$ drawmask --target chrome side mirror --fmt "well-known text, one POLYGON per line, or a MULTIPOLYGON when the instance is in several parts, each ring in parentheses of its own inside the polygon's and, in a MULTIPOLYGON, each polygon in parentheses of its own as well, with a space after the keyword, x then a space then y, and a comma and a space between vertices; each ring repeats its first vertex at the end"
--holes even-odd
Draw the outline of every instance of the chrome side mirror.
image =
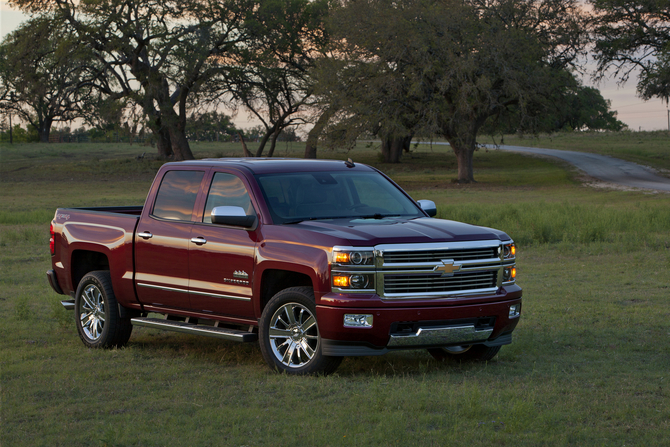
POLYGON ((437 210, 436 206, 434 202, 429 200, 418 200, 417 202, 421 208, 423 210, 431 217, 432 217, 436 216, 437 212, 437 210))
POLYGON ((242 207, 234 206, 220 206, 218 207, 214 207, 211 214, 212 223, 216 224, 234 226, 240 226, 246 228, 250 228, 254 226, 256 222, 256 215, 247 215, 242 207))

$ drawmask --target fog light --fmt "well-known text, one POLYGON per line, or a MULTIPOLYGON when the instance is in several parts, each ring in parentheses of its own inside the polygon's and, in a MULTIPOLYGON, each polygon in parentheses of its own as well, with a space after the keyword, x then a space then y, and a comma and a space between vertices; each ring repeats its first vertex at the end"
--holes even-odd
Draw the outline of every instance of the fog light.
POLYGON ((521 305, 519 304, 513 304, 515 305, 511 305, 509 309, 509 318, 514 318, 519 316, 520 315, 520 311, 521 305))
POLYGON ((371 328, 373 325, 373 315, 369 314, 344 314, 344 327, 357 328, 371 328))

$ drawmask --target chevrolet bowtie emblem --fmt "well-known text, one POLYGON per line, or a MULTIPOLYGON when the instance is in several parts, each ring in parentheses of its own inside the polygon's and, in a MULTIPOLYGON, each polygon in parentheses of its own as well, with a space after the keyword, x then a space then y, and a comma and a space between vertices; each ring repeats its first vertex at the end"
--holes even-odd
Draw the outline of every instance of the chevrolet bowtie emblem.
POLYGON ((443 276, 453 276, 455 272, 459 271, 461 268, 461 264, 455 264, 453 260, 442 260, 442 265, 439 265, 434 268, 434 272, 441 272, 443 276))

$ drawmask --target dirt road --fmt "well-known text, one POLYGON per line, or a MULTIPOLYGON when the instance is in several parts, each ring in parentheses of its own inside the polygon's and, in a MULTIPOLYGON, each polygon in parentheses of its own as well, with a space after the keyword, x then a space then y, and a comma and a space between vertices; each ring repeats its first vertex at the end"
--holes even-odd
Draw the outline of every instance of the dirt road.
MULTIPOLYGON (((555 157, 564 160, 580 169, 590 176, 605 182, 635 188, 649 189, 670 192, 670 179, 658 175, 649 168, 630 162, 607 156, 571 151, 540 148, 532 148, 516 146, 502 145, 496 148, 501 150, 555 157)), ((490 149, 496 149, 493 145, 485 145, 490 149)))

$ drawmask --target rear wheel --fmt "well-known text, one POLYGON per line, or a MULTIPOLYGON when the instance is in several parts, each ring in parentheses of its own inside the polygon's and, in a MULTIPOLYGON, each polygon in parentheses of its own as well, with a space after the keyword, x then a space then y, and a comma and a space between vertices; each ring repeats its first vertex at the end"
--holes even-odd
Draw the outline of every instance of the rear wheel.
POLYGON ((330 374, 341 364, 342 358, 322 355, 321 341, 316 316, 316 308, 312 289, 308 287, 295 287, 286 289, 276 294, 268 303, 262 313, 259 330, 260 347, 263 357, 271 368, 294 375, 317 374, 330 374))
POLYGON ((441 361, 448 359, 471 361, 487 361, 492 359, 500 350, 502 346, 489 347, 480 343, 475 345, 463 346, 453 346, 445 348, 432 348, 427 350, 436 360, 441 361))
POLYGON ((86 346, 93 348, 102 348, 119 347, 125 345, 130 337, 132 329, 130 319, 120 318, 118 305, 112 288, 110 275, 108 271, 93 271, 84 276, 80 282, 75 297, 75 315, 78 334, 86 346))

